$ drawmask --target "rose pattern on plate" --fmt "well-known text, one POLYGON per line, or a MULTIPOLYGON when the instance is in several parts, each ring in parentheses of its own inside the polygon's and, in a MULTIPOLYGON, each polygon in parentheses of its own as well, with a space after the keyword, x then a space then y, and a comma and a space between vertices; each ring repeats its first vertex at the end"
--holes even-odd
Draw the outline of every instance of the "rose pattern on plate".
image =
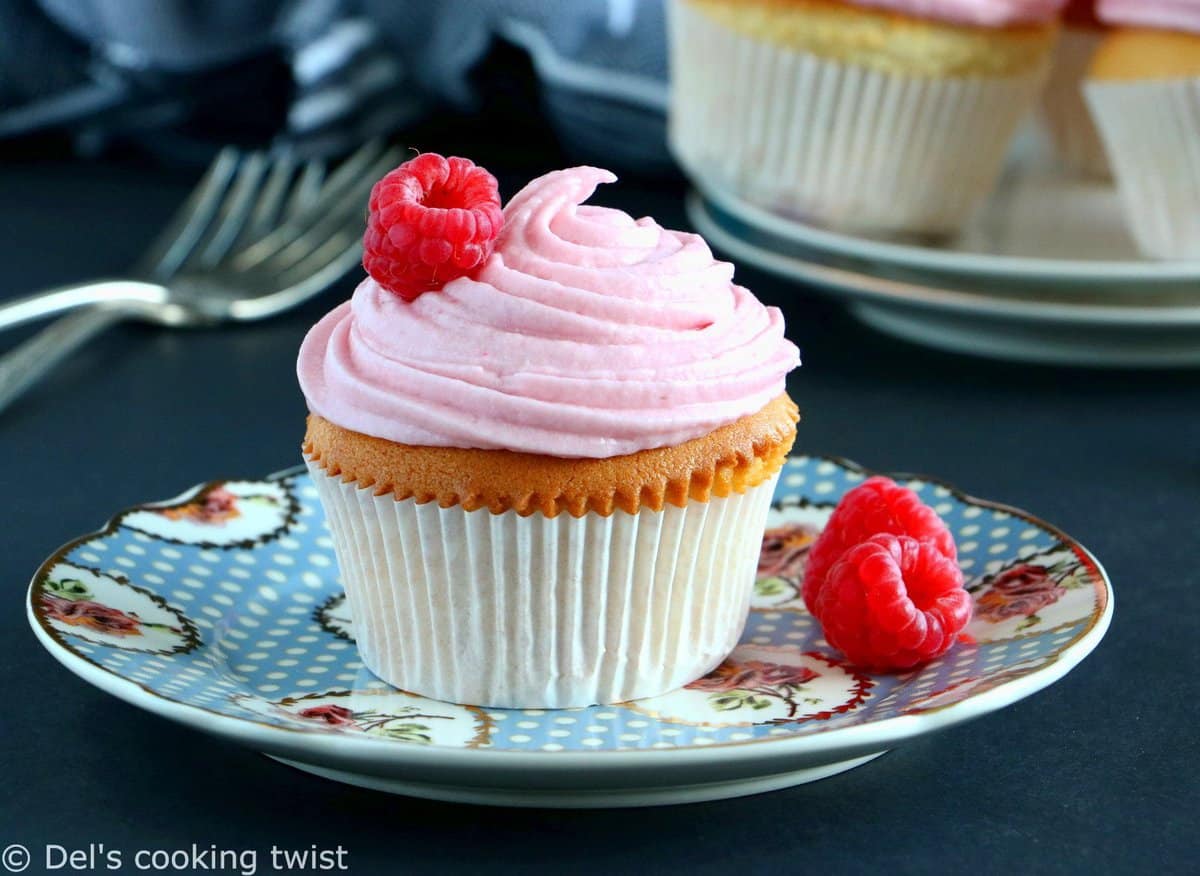
POLYGON ((753 608, 795 611, 804 611, 801 588, 808 551, 820 533, 832 511, 832 506, 805 504, 776 505, 770 512, 751 602, 753 608))
POLYGON ((316 721, 330 727, 383 736, 394 740, 427 745, 432 743, 434 734, 431 724, 440 721, 453 720, 453 716, 418 712, 415 707, 405 707, 402 714, 386 714, 375 711, 365 711, 355 712, 343 706, 327 704, 303 708, 294 713, 299 718, 316 721))
POLYGON ((804 575, 805 565, 809 549, 821 530, 809 522, 788 522, 769 528, 764 534, 754 591, 755 602, 759 605, 792 601, 798 598, 804 575))
POLYGON ((865 675, 843 665, 830 655, 789 646, 744 644, 738 646, 730 657, 708 675, 672 692, 626 704, 630 708, 666 721, 697 725, 716 726, 775 724, 824 720, 859 708, 867 699, 874 682, 865 675))
POLYGON ((992 641, 1039 632, 1078 622, 1094 610, 1098 596, 1089 571, 1076 553, 1060 546, 1055 550, 1018 561, 968 585, 975 602, 974 617, 966 632, 978 641, 992 641))
POLYGON ((154 511, 171 521, 185 520, 204 525, 221 526, 232 520, 242 516, 238 500, 249 502, 260 501, 274 504, 278 501, 273 497, 265 495, 256 495, 239 497, 223 485, 218 485, 200 496, 197 500, 181 505, 154 511))
POLYGON ((808 551, 819 535, 821 530, 809 523, 793 522, 770 528, 765 532, 757 571, 759 577, 779 576, 798 581, 803 579, 808 551))
POLYGON ((774 697, 788 704, 790 718, 795 716, 806 706, 820 703, 819 698, 806 695, 804 685, 819 677, 819 673, 806 666, 791 666, 751 660, 742 663, 732 660, 727 660, 706 676, 686 685, 684 689, 711 692, 708 699, 713 708, 722 712, 742 709, 757 710, 770 708, 774 697))
POLYGON ((296 713, 299 717, 321 721, 330 726, 350 726, 355 724, 356 717, 354 712, 347 708, 336 704, 328 704, 308 707, 296 713))
POLYGON ((231 698, 234 703, 257 714, 307 729, 335 733, 361 734, 369 738, 422 745, 442 745, 476 747, 487 742, 491 721, 481 709, 433 700, 390 688, 362 690, 334 690, 267 701, 236 694, 231 698))
POLYGON ((121 578, 102 573, 97 570, 59 562, 41 576, 36 588, 38 609, 50 627, 59 633, 76 636, 86 641, 127 650, 159 654, 177 654, 191 650, 199 642, 196 629, 189 619, 156 595, 121 578))
POLYGON ((161 505, 140 507, 120 516, 120 525, 159 539, 175 543, 219 548, 248 547, 280 537, 295 518, 299 505, 288 489, 288 481, 224 481, 209 484, 182 500, 161 505))
POLYGON ((993 577, 990 588, 976 600, 976 615, 992 623, 999 623, 1018 616, 1032 621, 1037 615, 1038 611, 1057 602, 1067 591, 1053 571, 1044 566, 1024 563, 1008 569, 993 577))
MULTIPOLYGON (((69 626, 86 627, 96 631, 116 636, 141 636, 143 626, 162 627, 164 625, 144 624, 137 616, 85 599, 68 599, 45 591, 40 599, 48 617, 69 626)), ((47 582, 47 587, 53 589, 58 582, 47 582)), ((177 628, 168 628, 177 633, 177 628)))

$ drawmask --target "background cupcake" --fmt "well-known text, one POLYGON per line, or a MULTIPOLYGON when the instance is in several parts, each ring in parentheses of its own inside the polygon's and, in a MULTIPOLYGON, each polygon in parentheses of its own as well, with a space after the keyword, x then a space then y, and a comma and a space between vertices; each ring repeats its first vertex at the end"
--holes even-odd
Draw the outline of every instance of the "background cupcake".
POLYGON ((1079 175, 1103 179, 1111 177, 1108 159, 1083 95, 1083 85, 1092 57, 1105 35, 1105 29, 1096 15, 1096 0, 1070 0, 1064 11, 1062 29, 1041 101, 1040 115, 1059 160, 1066 169, 1079 175))
POLYGON ((671 0, 671 145, 690 175, 732 190, 757 203, 826 225, 868 232, 950 233, 958 230, 995 183, 1015 129, 1039 93, 1057 30, 1061 0, 997 0, 988 4, 958 0, 671 0))
POLYGON ((1114 170, 1131 231, 1145 254, 1166 259, 1200 259, 1200 0, 1100 0, 1099 15, 1114 28, 1099 47, 1090 68, 1086 94, 1114 170))
POLYGON ((311 412, 304 452, 328 515, 365 665, 395 686, 439 699, 503 707, 562 707, 614 702, 662 693, 706 674, 732 650, 744 624, 773 486, 795 435, 796 409, 784 391, 784 376, 799 362, 796 348, 784 338, 781 314, 731 282, 732 266, 715 261, 701 238, 583 203, 611 173, 588 167, 552 173, 533 181, 507 205, 494 253, 466 276, 443 282, 485 242, 472 206, 438 168, 439 156, 422 156, 385 178, 373 195, 365 261, 373 276, 309 332, 297 370, 311 412))

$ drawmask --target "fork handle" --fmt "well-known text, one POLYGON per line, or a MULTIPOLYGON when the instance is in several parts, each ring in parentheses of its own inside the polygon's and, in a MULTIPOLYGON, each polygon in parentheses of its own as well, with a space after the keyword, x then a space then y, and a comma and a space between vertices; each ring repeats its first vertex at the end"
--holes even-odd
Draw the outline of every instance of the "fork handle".
POLYGON ((166 300, 167 290, 160 285, 132 280, 104 280, 95 282, 52 289, 0 305, 0 331, 9 328, 83 307, 98 305, 116 305, 159 304, 166 300))
POLYGON ((29 387, 48 373, 58 364, 97 334, 129 316, 129 312, 118 308, 94 307, 63 317, 0 358, 0 412, 29 387))

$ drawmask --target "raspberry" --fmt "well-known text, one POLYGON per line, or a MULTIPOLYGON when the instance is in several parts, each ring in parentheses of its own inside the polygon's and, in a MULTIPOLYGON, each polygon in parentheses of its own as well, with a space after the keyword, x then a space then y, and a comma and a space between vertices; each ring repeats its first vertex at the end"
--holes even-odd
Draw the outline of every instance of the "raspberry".
POLYGON ((489 257, 503 221, 496 178, 467 159, 424 153, 392 170, 375 184, 370 195, 368 224, 364 239, 363 267, 381 286, 409 301, 475 269, 489 257))
POLYGON ((813 544, 808 554, 803 585, 803 599, 811 612, 818 593, 830 569, 848 549, 877 534, 903 535, 933 541, 944 556, 955 561, 958 553, 952 535, 934 511, 922 502, 914 492, 885 477, 875 475, 846 494, 840 501, 821 534, 813 544))
POLYGON ((880 671, 907 669, 945 653, 972 617, 972 600, 963 586, 963 577, 956 561, 947 557, 935 541, 880 533, 847 551, 830 570, 812 608, 823 627, 826 640, 853 663, 865 669, 880 671))

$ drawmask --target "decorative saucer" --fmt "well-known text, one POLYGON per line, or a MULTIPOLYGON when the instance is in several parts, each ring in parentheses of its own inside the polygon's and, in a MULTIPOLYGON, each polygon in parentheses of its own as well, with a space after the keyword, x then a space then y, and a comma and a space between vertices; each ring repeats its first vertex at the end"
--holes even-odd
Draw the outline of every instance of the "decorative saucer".
POLYGON ((667 804, 739 796, 812 781, 856 766, 907 740, 984 714, 1027 696, 1060 678, 1095 648, 1110 622, 1113 595, 1105 573, 1087 550, 1058 530, 1020 511, 972 498, 928 478, 905 479, 952 527, 977 608, 967 641, 919 670, 897 675, 868 675, 846 664, 826 644, 797 594, 807 550, 841 495, 868 474, 856 464, 794 456, 783 470, 766 534, 750 618, 739 648, 711 675, 662 696, 611 706, 564 710, 500 710, 437 702, 391 688, 364 669, 353 646, 354 622, 346 608, 321 507, 306 473, 297 468, 259 481, 215 481, 172 500, 124 510, 99 532, 74 540, 50 557, 37 572, 29 590, 28 615, 39 640, 69 669, 106 692, 167 718, 237 741, 308 772, 353 784, 428 798, 499 805, 581 807, 667 804))

